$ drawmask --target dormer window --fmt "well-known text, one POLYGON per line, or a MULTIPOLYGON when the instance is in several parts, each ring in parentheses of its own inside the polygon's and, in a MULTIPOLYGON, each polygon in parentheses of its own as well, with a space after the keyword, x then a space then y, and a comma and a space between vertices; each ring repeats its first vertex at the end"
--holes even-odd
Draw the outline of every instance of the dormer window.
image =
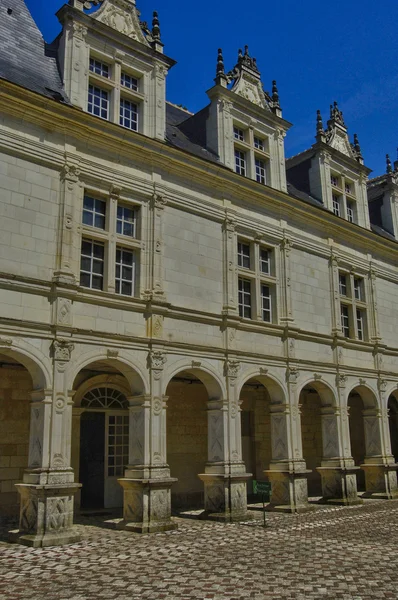
POLYGON ((244 139, 244 131, 241 129, 235 126, 234 127, 234 136, 235 140, 242 141, 243 143, 244 139))
POLYGON ((121 98, 120 103, 120 125, 128 128, 134 131, 138 131, 138 108, 136 104, 125 99, 121 98))
POLYGON ((340 216, 341 214, 340 198, 337 195, 333 194, 333 211, 336 216, 340 216))
POLYGON ((266 165, 264 161, 260 159, 256 158, 255 161, 255 167, 256 181, 260 183, 265 185, 266 183, 266 165))
POLYGON ((90 84, 88 92, 88 112, 94 115, 107 120, 109 117, 109 95, 108 91, 102 89, 96 86, 90 84))
POLYGON ((244 176, 246 176, 246 157, 245 153, 239 150, 235 150, 235 170, 237 174, 244 176))
POLYGON ((339 180, 337 176, 335 175, 331 175, 330 179, 331 183, 331 185, 336 186, 334 187, 339 187, 339 180))
POLYGON ((138 80, 135 78, 123 72, 121 74, 121 85, 124 87, 133 91, 138 91, 138 80))
POLYGON ((93 58, 90 58, 90 63, 89 67, 90 71, 96 74, 106 78, 109 78, 109 67, 107 64, 93 58))

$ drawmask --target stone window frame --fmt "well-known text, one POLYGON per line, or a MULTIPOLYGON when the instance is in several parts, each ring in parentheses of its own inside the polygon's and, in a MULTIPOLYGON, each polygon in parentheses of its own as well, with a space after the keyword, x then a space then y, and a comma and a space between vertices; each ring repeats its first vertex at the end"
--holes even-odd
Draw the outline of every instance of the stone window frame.
MULTIPOLYGON (((277 261, 276 253, 277 249, 276 245, 252 238, 245 235, 237 234, 236 239, 236 269, 237 277, 236 286, 238 298, 238 310, 240 318, 257 322, 274 324, 278 323, 277 298, 277 279, 276 275, 277 261), (251 313, 250 317, 244 316, 240 300, 240 282, 250 282, 251 313), (264 320, 263 291, 264 286, 269 289, 270 318, 264 320), (244 254, 240 250, 242 246, 250 249, 250 257, 249 266, 244 266, 239 258, 244 254), (261 251, 266 251, 268 254, 267 261, 261 260, 261 251), (265 261, 269 264, 268 272, 262 269, 265 261)), ((243 256, 247 257, 247 251, 243 256)))
MULTIPOLYGON (((140 238, 141 228, 140 222, 141 212, 141 204, 137 201, 128 200, 119 197, 115 198, 103 192, 87 187, 82 191, 81 208, 80 212, 81 218, 80 230, 81 234, 81 245, 85 241, 104 245, 104 263, 102 289, 80 285, 81 289, 102 292, 115 293, 118 297, 129 298, 135 298, 140 296, 140 269, 142 242, 140 238), (117 267, 117 253, 120 249, 133 253, 133 275, 131 296, 117 291, 116 275, 117 267), (83 212, 84 200, 87 196, 105 203, 105 228, 83 224, 83 212), (132 209, 135 214, 134 237, 117 232, 118 212, 118 205, 132 209)), ((82 272, 80 266, 79 279, 82 272)))
POLYGON ((348 339, 354 339, 358 341, 367 341, 369 338, 369 325, 368 321, 369 307, 368 299, 370 295, 366 285, 366 280, 363 274, 353 270, 339 268, 338 272, 339 286, 339 298, 341 321, 340 325, 343 336, 348 339), (342 278, 345 278, 345 285, 342 285, 342 278))
POLYGON ((234 118, 232 133, 234 156, 234 170, 239 174, 254 180, 262 185, 270 185, 271 177, 271 168, 269 148, 270 144, 269 135, 243 123, 234 118), (236 152, 244 153, 245 167, 243 174, 241 169, 238 169, 236 152), (258 177, 257 161, 263 162, 264 174, 263 178, 258 177))
POLYGON ((94 48, 90 48, 89 59, 89 63, 87 67, 88 80, 87 91, 87 100, 86 104, 87 110, 90 114, 94 114, 93 110, 89 110, 89 88, 92 86, 107 94, 107 116, 94 115, 119 125, 131 131, 144 133, 145 105, 145 72, 124 64, 121 60, 108 56, 94 48), (121 117, 122 101, 128 102, 136 108, 136 119, 131 121, 128 127, 121 122, 121 117), (108 75, 106 76, 94 71, 90 69, 91 61, 95 61, 100 65, 108 67, 108 75), (129 77, 133 83, 130 87, 124 83, 129 77))
POLYGON ((330 177, 330 182, 332 193, 332 211, 335 215, 345 219, 346 220, 351 223, 357 223, 358 216, 357 205, 357 200, 355 192, 356 185, 354 180, 350 178, 344 173, 338 173, 337 170, 331 170, 330 177), (339 209, 337 211, 337 201, 339 205, 339 209))

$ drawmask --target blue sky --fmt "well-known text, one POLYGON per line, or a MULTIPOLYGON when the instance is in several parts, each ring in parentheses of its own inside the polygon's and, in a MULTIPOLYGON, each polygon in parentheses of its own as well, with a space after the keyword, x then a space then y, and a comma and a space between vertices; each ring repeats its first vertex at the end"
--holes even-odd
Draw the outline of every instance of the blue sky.
MULTIPOLYGON (((256 56, 265 89, 270 91, 272 78, 277 80, 284 118, 294 124, 286 139, 286 155, 291 156, 309 147, 314 140, 316 110, 320 109, 326 126, 330 104, 336 99, 345 117, 351 139, 354 132, 358 134, 366 165, 374 171, 371 177, 385 172, 385 154, 389 153, 394 161, 397 157, 398 135, 398 2, 386 2, 371 0, 336 0, 329 2, 318 0, 287 0, 275 2, 260 0, 244 3, 233 0, 190 2, 179 0, 136 0, 143 20, 151 21, 152 11, 158 10, 165 53, 178 61, 170 72, 167 82, 167 99, 177 104, 182 104, 195 113, 207 103, 205 91, 213 85, 218 47, 223 49, 226 69, 230 69, 235 65, 238 49, 248 43, 251 56, 256 56)), ((46 41, 51 41, 57 34, 60 27, 55 12, 64 4, 63 0, 25 0, 41 30, 46 41)))

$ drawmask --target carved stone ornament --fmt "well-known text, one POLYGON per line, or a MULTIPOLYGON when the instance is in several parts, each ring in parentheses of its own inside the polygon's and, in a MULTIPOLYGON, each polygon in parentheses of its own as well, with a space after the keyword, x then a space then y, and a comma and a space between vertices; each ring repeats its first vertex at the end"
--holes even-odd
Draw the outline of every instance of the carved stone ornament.
POLYGON ((65 340, 55 340, 53 343, 53 353, 55 361, 61 361, 66 362, 70 360, 71 356, 74 346, 74 344, 69 342, 65 340))
POLYGON ((0 346, 3 347, 11 347, 13 342, 11 338, 4 338, 0 337, 0 346))
POLYGON ((167 359, 165 353, 161 351, 151 351, 148 356, 150 368, 154 370, 162 370, 164 365, 165 364, 167 359))
POLYGON ((91 0, 85 3, 85 8, 101 5, 99 9, 90 15, 94 19, 110 27, 120 33, 130 38, 149 46, 149 42, 144 34, 139 18, 139 14, 134 3, 129 0, 91 0))
POLYGON ((387 388, 388 383, 387 380, 383 379, 379 379, 378 382, 379 391, 381 392, 385 392, 387 388))
POLYGON ((225 373, 228 378, 232 379, 236 379, 239 373, 240 369, 241 366, 239 362, 234 360, 227 360, 225 364, 225 373))
POLYGON ((64 298, 58 298, 57 316, 57 320, 59 324, 66 325, 71 325, 71 311, 72 303, 70 299, 64 298))
POLYGON ((344 374, 338 374, 336 377, 336 385, 341 388, 344 388, 348 380, 348 376, 344 374))
POLYGON ((296 384, 300 374, 298 367, 289 367, 286 371, 286 377, 288 382, 292 384, 296 384))
POLYGON ((163 209, 164 209, 167 204, 167 200, 164 196, 159 194, 155 192, 152 197, 154 207, 155 207, 157 215, 160 216, 163 209))

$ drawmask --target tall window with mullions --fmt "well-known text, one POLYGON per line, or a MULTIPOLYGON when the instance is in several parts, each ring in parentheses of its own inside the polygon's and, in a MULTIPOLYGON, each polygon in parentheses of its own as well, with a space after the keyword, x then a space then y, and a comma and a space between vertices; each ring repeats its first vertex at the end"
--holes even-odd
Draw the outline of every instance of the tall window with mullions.
POLYGON ((134 296, 135 263, 135 256, 133 252, 117 246, 116 253, 116 266, 115 289, 116 293, 123 295, 130 296, 134 296))
POLYGON ((81 248, 80 285, 85 287, 99 290, 103 290, 104 272, 104 244, 93 240, 84 239, 83 238, 81 248))

